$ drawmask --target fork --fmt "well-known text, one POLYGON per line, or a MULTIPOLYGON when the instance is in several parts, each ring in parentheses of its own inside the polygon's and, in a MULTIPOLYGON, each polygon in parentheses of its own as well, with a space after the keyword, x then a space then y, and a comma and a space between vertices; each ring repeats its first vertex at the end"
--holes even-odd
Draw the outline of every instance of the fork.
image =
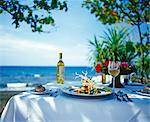
POLYGON ((119 92, 115 93, 115 95, 117 98, 117 100, 121 102, 122 101, 129 102, 127 101, 132 102, 134 102, 128 97, 129 96, 121 91, 117 91, 119 92), (121 100, 121 98, 122 98, 122 99, 121 100))

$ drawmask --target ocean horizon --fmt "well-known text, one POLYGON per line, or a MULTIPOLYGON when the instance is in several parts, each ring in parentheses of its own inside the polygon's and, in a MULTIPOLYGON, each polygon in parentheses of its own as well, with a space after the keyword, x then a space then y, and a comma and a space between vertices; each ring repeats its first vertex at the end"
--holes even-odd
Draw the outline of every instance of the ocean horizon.
MULTIPOLYGON (((23 83, 32 84, 36 84, 41 83, 39 84, 44 84, 56 81, 56 66, 0 66, 0 87, 4 87, 6 84, 11 83, 23 83)), ((91 77, 95 75, 95 69, 94 71, 93 67, 87 66, 65 66, 65 81, 73 81, 78 80, 80 79, 75 79, 75 74, 76 72, 80 74, 83 72, 88 72, 88 76, 91 77)))

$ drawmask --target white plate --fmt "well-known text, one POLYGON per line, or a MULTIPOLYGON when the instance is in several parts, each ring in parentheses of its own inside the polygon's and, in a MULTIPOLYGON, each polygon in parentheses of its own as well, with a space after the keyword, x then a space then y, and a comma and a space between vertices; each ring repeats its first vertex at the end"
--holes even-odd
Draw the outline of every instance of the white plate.
POLYGON ((133 86, 145 86, 143 84, 135 82, 131 82, 133 83, 129 83, 128 85, 133 86))
MULTIPOLYGON (((92 97, 103 96, 110 95, 112 92, 113 91, 111 89, 107 88, 107 89, 111 90, 111 91, 106 91, 108 92, 102 91, 100 92, 102 93, 96 94, 86 94, 78 93, 72 90, 71 89, 69 86, 63 86, 62 88, 61 86, 61 91, 67 94, 72 95, 79 96, 92 97)), ((74 87, 76 87, 75 85, 74 87)), ((78 85, 77 87, 79 87, 78 85)))
POLYGON ((150 97, 150 94, 148 94, 137 91, 136 93, 140 95, 146 96, 150 97))
POLYGON ((42 92, 36 92, 35 90, 31 90, 30 93, 37 95, 44 95, 50 92, 49 90, 46 90, 42 92))

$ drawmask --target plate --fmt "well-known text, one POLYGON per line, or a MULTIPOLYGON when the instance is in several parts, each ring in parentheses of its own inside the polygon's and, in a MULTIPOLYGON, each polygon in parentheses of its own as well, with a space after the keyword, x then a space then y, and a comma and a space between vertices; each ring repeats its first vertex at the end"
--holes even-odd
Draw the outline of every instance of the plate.
POLYGON ((133 86, 144 86, 144 85, 140 83, 132 82, 133 83, 129 83, 128 85, 133 86))
MULTIPOLYGON (((63 93, 69 94, 69 95, 75 95, 75 96, 84 96, 84 97, 97 97, 97 96, 106 96, 106 95, 110 95, 112 93, 112 90, 110 88, 104 87, 101 88, 102 90, 101 93, 98 93, 98 94, 84 94, 84 93, 78 93, 76 92, 71 88, 72 86, 63 86, 63 87, 61 87, 61 90, 63 93), (104 89, 105 89, 105 90, 104 89), (107 90, 106 89, 107 89, 107 90), (106 91, 105 91, 106 90, 106 91)), ((73 86, 73 87, 79 87, 79 86, 73 86)))
POLYGON ((50 92, 49 90, 46 90, 42 92, 36 92, 35 90, 31 90, 30 93, 37 95, 44 95, 50 92))
POLYGON ((150 94, 144 93, 139 91, 135 92, 140 95, 146 96, 150 97, 150 94))

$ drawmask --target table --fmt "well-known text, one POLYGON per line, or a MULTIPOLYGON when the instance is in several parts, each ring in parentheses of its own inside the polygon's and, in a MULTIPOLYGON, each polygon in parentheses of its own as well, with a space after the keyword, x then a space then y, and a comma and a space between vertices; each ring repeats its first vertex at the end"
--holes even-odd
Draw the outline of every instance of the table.
POLYGON ((128 89, 134 88, 135 89, 139 88, 140 90, 143 86, 126 86, 125 88, 117 89, 115 90, 121 90, 127 93, 133 101, 134 102, 121 102, 116 100, 112 95, 103 97, 89 99, 89 98, 78 97, 66 95, 67 94, 62 93, 56 97, 51 97, 47 95, 36 95, 32 94, 29 92, 24 92, 15 96, 12 97, 8 102, 2 114, 1 118, 2 122, 101 122, 99 121, 106 122, 139 122, 137 121, 144 122, 148 122, 150 119, 150 97, 138 95, 138 94, 131 93, 128 89))

